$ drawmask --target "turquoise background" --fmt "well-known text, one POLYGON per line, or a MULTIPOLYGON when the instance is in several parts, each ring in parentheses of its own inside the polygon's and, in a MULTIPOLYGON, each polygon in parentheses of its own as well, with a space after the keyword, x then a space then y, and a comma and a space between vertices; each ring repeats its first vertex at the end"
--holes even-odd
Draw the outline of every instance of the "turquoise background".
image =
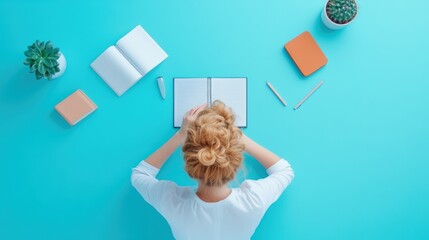
MULTIPOLYGON (((291 162, 296 174, 295 180, 278 201, 268 211, 252 239, 429 239, 429 151, 429 83, 428 79, 429 29, 428 1, 405 1, 391 0, 359 1, 360 11, 357 20, 342 31, 328 31, 321 23, 320 14, 325 1, 278 0, 274 1, 219 0, 215 1, 149 1, 137 0, 75 1, 55 0, 36 1, 26 0, 0 1, 0 239, 172 239, 168 223, 138 195, 129 182, 131 169, 169 138, 177 130, 172 128, 173 77, 201 77, 248 76, 248 126, 244 133, 291 162), (88 66, 99 54, 138 24, 142 25, 169 55, 168 59, 119 98, 88 66), (66 56, 68 67, 63 77, 51 81, 35 79, 23 64, 25 48, 37 39, 53 41, 66 56), (309 77, 303 77, 282 47, 285 43, 307 29, 311 32, 330 61, 325 67, 309 77), (55 112, 54 106, 77 89, 81 89, 100 107, 94 113, 72 128, 55 112), (296 112, 291 108, 322 79, 326 83, 296 112), (161 100, 155 79, 162 74, 166 82, 167 99, 161 100), (266 85, 268 79, 290 105, 284 108, 266 85)), ((173 180, 182 185, 196 185, 184 172, 181 154, 178 150, 159 173, 160 178, 173 180)), ((245 161, 246 169, 237 179, 265 177, 264 169, 253 159, 248 157, 245 161)))

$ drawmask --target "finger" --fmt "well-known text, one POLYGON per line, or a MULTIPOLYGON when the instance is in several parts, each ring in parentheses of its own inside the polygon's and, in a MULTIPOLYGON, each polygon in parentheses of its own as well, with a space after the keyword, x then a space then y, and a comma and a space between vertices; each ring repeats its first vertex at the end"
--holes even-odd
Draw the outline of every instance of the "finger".
POLYGON ((207 104, 202 104, 204 105, 199 106, 195 112, 195 114, 196 114, 200 112, 206 108, 207 104))
POLYGON ((204 105, 200 105, 198 106, 197 106, 192 109, 191 108, 192 114, 190 115, 194 115, 198 110, 201 106, 202 106, 204 105))
POLYGON ((200 105, 197 107, 196 108, 195 112, 200 111, 205 108, 207 107, 207 103, 205 104, 200 105))
POLYGON ((197 106, 188 111, 185 115, 186 116, 191 116, 195 114, 199 109, 203 109, 203 108, 207 107, 207 104, 204 104, 197 106))
POLYGON ((184 118, 185 118, 191 115, 192 111, 192 109, 188 111, 184 114, 184 118))

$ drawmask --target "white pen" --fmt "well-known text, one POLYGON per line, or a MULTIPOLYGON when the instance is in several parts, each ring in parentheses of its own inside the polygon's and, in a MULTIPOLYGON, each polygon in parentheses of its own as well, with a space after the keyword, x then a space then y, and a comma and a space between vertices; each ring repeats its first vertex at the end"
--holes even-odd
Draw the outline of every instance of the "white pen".
POLYGON ((268 81, 266 82, 268 86, 277 97, 283 104, 286 108, 287 104, 286 103, 280 95, 268 81))
POLYGON ((294 107, 294 110, 298 109, 315 91, 325 82, 323 81, 319 82, 305 97, 294 107))
POLYGON ((163 78, 162 76, 161 76, 157 78, 158 86, 160 93, 163 99, 165 99, 166 95, 164 83, 163 78))

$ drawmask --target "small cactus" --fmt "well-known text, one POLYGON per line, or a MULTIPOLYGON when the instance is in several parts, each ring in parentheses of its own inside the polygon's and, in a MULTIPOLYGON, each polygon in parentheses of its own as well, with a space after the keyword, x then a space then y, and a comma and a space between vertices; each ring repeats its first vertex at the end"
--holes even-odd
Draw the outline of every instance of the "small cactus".
POLYGON ((54 74, 60 71, 58 60, 60 56, 59 48, 54 48, 50 41, 45 42, 41 42, 38 40, 28 47, 28 50, 24 52, 26 59, 23 64, 30 66, 30 72, 35 73, 37 79, 40 79, 44 77, 50 80, 54 74))
POLYGON ((326 12, 329 18, 330 19, 334 22, 338 24, 345 24, 351 21, 356 16, 357 12, 357 5, 355 1, 356 0, 329 0, 326 7, 326 12))

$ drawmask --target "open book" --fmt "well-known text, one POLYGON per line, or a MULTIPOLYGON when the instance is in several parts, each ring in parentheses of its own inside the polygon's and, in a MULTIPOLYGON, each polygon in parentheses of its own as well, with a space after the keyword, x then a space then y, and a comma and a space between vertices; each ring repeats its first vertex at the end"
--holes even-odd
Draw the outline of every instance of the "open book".
POLYGON ((236 118, 236 125, 239 127, 247 127, 247 78, 174 78, 174 127, 180 127, 185 113, 194 107, 205 103, 210 104, 216 100, 220 100, 233 110, 236 118))
POLYGON ((140 25, 139 25, 119 40, 116 44, 116 46, 111 46, 100 55, 91 65, 94 70, 113 90, 118 96, 120 96, 155 67, 168 57, 168 56, 161 48, 140 25))

